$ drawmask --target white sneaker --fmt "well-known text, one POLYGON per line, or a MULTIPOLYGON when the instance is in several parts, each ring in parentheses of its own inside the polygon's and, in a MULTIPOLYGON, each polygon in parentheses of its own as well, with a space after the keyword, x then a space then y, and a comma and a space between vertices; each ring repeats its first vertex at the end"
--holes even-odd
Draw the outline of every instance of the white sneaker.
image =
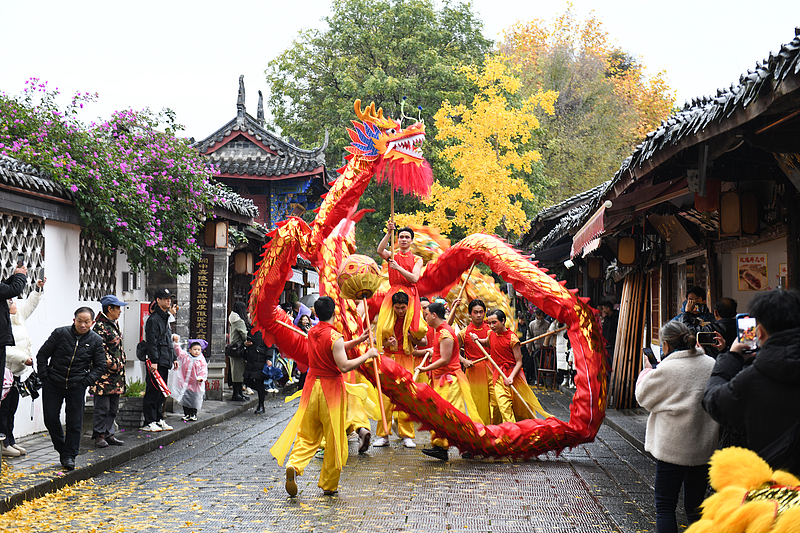
POLYGON ((162 430, 161 426, 157 423, 156 422, 152 422, 142 427, 141 430, 147 432, 158 432, 162 431, 162 430))
POLYGON ((386 437, 382 437, 378 436, 372 443, 372 447, 383 447, 388 446, 389 442, 387 438, 386 437))
POLYGON ((167 424, 165 420, 161 419, 163 420, 159 420, 157 424, 159 425, 162 430, 168 431, 173 430, 173 427, 167 424))
POLYGON ((7 457, 19 457, 21 454, 18 450, 11 446, 7 447, 4 444, 2 447, 2 456, 7 457))
POLYGON ((26 455, 27 453, 26 449, 22 447, 18 444, 14 444, 9 447, 12 447, 19 451, 21 455, 26 455))
POLYGON ((414 441, 410 438, 404 438, 403 441, 403 446, 407 448, 416 448, 416 445, 414 441))

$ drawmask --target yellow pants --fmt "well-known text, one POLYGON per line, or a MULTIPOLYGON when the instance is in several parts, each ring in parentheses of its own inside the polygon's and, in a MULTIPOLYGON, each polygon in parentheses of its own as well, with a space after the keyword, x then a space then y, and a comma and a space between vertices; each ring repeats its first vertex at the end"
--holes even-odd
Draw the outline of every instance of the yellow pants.
MULTIPOLYGON (((445 381, 444 385, 439 385, 439 378, 431 377, 434 381, 433 389, 443 398, 454 406, 464 411, 464 402, 458 382, 455 377, 450 376, 448 379, 452 379, 453 382, 445 381)), ((447 439, 437 437, 435 432, 431 430, 431 445, 448 449, 449 445, 447 439)))
POLYGON ((500 415, 502 422, 509 422, 516 423, 516 419, 513 407, 513 392, 510 387, 504 384, 502 376, 498 376, 497 380, 490 386, 491 394, 491 405, 500 415))
POLYGON ((481 362, 471 367, 466 368, 465 374, 469 383, 471 394, 481 420, 486 424, 490 424, 492 420, 491 414, 492 396, 490 392, 492 380, 492 373, 485 362, 481 362))
MULTIPOLYGON (((391 430, 391 422, 393 417, 397 419, 398 433, 401 438, 415 438, 415 430, 413 424, 408 418, 407 414, 402 411, 394 412, 394 405, 388 397, 384 395, 384 406, 387 423, 387 427, 391 430)), ((414 360, 413 356, 402 354, 392 354, 394 360, 400 365, 413 374, 414 368, 414 360)), ((389 438, 384 429, 382 420, 378 420, 376 432, 376 436, 389 438)))
MULTIPOLYGON (((339 442, 346 447, 347 439, 344 429, 345 407, 345 402, 334 412, 329 410, 322 388, 321 384, 317 379, 314 383, 307 409, 300 424, 293 448, 287 464, 295 468, 298 475, 303 475, 304 470, 316 453, 324 437, 327 442, 339 442), (338 417, 339 421, 340 435, 334 436, 334 417, 338 417)), ((336 466, 336 450, 331 450, 324 457, 318 485, 322 490, 333 491, 337 490, 341 472, 336 466)))

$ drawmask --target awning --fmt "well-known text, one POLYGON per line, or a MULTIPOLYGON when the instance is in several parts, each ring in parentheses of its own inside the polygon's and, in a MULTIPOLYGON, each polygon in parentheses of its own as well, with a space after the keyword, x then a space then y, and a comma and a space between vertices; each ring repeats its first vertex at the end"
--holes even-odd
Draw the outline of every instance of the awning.
POLYGON ((612 202, 607 200, 588 220, 578 231, 573 238, 573 242, 569 258, 573 258, 580 254, 587 246, 592 245, 592 250, 597 248, 599 244, 599 237, 605 230, 604 224, 605 218, 604 216, 605 210, 611 208, 612 202))

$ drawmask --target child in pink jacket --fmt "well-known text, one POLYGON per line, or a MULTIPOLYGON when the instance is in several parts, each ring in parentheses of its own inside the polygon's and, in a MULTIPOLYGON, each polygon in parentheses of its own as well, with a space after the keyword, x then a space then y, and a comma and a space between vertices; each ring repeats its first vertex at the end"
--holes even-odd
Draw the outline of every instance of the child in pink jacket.
POLYGON ((176 373, 177 385, 171 394, 183 407, 185 415, 182 419, 188 421, 197 421, 197 413, 203 402, 208 372, 207 362, 202 352, 205 344, 207 348, 207 343, 202 340, 190 340, 188 353, 181 349, 178 342, 177 335, 173 336, 174 347, 178 362, 178 369, 176 373))

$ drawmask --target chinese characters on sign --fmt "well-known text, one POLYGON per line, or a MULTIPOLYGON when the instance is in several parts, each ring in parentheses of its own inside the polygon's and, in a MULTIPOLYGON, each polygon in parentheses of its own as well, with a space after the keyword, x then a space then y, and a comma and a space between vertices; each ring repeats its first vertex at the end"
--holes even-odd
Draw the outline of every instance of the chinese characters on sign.
POLYGON ((767 253, 758 253, 756 254, 738 254, 738 291, 755 291, 768 289, 767 268, 767 253))
POLYGON ((211 341, 211 310, 212 304, 213 256, 208 254, 203 254, 197 264, 192 267, 192 274, 190 312, 190 338, 206 340, 210 345, 211 341))

